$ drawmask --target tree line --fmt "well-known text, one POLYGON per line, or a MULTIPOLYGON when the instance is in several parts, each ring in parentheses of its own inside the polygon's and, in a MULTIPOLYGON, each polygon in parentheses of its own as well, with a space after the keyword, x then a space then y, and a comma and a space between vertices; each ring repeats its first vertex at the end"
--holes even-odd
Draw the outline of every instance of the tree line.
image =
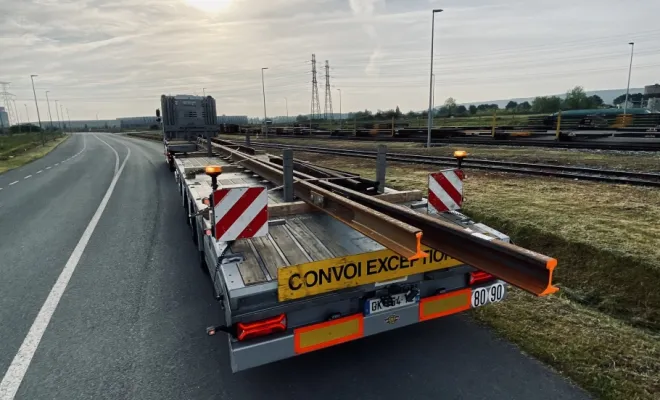
MULTIPOLYGON (((577 86, 567 92, 564 98, 557 96, 537 96, 531 103, 527 101, 521 102, 509 101, 503 109, 496 104, 482 104, 465 106, 460 104, 453 98, 447 98, 443 105, 434 109, 433 118, 465 117, 484 115, 491 115, 495 112, 506 114, 521 114, 552 113, 562 110, 612 108, 625 102, 625 95, 620 96, 613 100, 613 105, 605 104, 602 98, 597 95, 587 95, 583 87, 577 86)), ((410 111, 404 114, 397 105, 396 109, 372 111, 367 110, 350 113, 348 118, 352 120, 379 120, 428 118, 428 110, 418 112, 410 111)), ((643 99, 660 96, 646 96, 639 93, 629 95, 629 100, 637 104, 643 99)), ((299 122, 309 121, 309 116, 300 115, 295 119, 299 122)))

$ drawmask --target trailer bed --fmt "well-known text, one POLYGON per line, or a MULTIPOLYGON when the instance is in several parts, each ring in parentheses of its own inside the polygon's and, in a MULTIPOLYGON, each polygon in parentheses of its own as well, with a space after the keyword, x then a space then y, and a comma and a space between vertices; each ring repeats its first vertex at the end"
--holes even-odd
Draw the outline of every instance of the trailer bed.
MULTIPOLYGON (((230 290, 253 285, 277 281, 277 269, 285 267, 329 259, 354 255, 385 249, 382 245, 326 214, 318 212, 307 212, 279 217, 269 218, 269 231, 268 236, 237 240, 231 243, 224 253, 223 258, 234 262, 223 263, 223 271, 230 290), (241 281, 234 280, 236 269, 241 281)), ((188 189, 190 198, 194 201, 196 208, 195 212, 204 209, 203 198, 208 197, 212 191, 211 180, 203 171, 206 165, 223 165, 223 172, 218 178, 218 187, 240 185, 249 186, 262 185, 268 189, 269 206, 284 203, 281 190, 272 190, 275 186, 246 170, 233 164, 229 164, 221 158, 193 155, 186 157, 176 157, 176 169, 185 181, 184 187, 188 189)), ((204 219, 207 230, 211 227, 209 220, 204 219)), ((387 193, 397 193, 390 189, 387 193)))

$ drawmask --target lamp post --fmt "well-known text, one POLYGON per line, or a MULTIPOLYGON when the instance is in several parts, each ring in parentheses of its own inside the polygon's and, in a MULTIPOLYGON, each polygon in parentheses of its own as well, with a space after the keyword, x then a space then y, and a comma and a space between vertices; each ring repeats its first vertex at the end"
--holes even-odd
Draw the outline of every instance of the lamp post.
MULTIPOLYGON (((64 120, 63 126, 67 125, 66 124, 66 122, 64 112, 63 105, 60 104, 60 114, 62 118, 63 122, 64 120)), ((62 131, 64 134, 64 127, 62 131)))
POLYGON ((264 79, 264 70, 268 70, 268 67, 263 67, 261 68, 262 80, 263 102, 264 110, 264 124, 266 139, 268 136, 267 115, 266 108, 265 86, 264 79))
POLYGON ((431 76, 430 76, 429 99, 428 122, 427 148, 431 148, 431 134, 433 117, 432 113, 433 101, 433 64, 434 42, 434 24, 435 14, 444 11, 441 9, 433 9, 432 12, 432 23, 431 46, 431 51, 430 72, 431 76))
POLYGON ((53 123, 51 111, 49 101, 48 95, 49 91, 46 91, 45 94, 46 94, 48 110, 50 122, 51 129, 53 129, 53 123))
POLYGON ((70 118, 69 110, 67 107, 67 117, 69 122, 70 132, 73 133, 72 126, 70 118))
POLYGON ((633 57, 634 49, 634 42, 629 42, 629 45, 631 45, 631 50, 630 63, 629 70, 627 87, 625 100, 624 107, 624 115, 627 114, 627 110, 629 94, 629 90, 631 77, 631 73, 633 57))
POLYGON ((203 96, 206 97, 205 90, 205 88, 203 88, 203 96))
POLYGON ((435 105, 434 101, 435 95, 435 74, 432 74, 432 84, 433 88, 432 101, 432 108, 434 111, 435 105))
MULTIPOLYGON (((34 83, 34 77, 35 77, 39 76, 34 74, 30 76, 32 84, 33 92, 35 103, 38 119, 39 126, 40 130, 42 128, 39 111, 37 98, 34 83)), ((45 139, 43 133, 43 129, 40 135, 42 139, 42 145, 45 145, 45 139)))
POLYGON ((58 100, 55 100, 56 108, 56 113, 58 121, 59 126, 61 131, 64 132, 63 129, 62 123, 62 119, 60 116, 59 108, 58 104, 58 100))
POLYGON ((340 99, 340 130, 341 130, 343 126, 343 122, 342 105, 342 93, 340 88, 336 89, 339 91, 340 99))

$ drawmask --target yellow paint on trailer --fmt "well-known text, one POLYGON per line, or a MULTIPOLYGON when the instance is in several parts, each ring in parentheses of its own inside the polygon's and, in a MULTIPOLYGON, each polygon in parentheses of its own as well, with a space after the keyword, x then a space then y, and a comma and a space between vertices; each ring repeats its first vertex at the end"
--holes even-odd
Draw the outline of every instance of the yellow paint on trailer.
POLYGON ((291 300, 357 286, 391 280, 415 274, 458 266, 463 263, 439 251, 423 246, 423 250, 428 253, 429 257, 413 260, 409 260, 388 249, 377 251, 301 264, 278 269, 278 297, 279 301, 291 300))

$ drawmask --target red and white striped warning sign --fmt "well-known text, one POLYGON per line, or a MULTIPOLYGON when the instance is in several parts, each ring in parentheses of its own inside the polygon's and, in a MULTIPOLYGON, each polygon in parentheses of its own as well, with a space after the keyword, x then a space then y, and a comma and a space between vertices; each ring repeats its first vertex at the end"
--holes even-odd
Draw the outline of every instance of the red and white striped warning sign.
POLYGON ((463 189, 463 181, 464 175, 461 169, 451 169, 429 174, 428 213, 439 213, 449 211, 458 210, 461 208, 463 199, 462 193, 463 189))
POLYGON ((220 241, 227 241, 262 236, 266 236, 268 232, 268 199, 266 187, 233 187, 216 190, 212 196, 215 227, 215 238, 220 241))

